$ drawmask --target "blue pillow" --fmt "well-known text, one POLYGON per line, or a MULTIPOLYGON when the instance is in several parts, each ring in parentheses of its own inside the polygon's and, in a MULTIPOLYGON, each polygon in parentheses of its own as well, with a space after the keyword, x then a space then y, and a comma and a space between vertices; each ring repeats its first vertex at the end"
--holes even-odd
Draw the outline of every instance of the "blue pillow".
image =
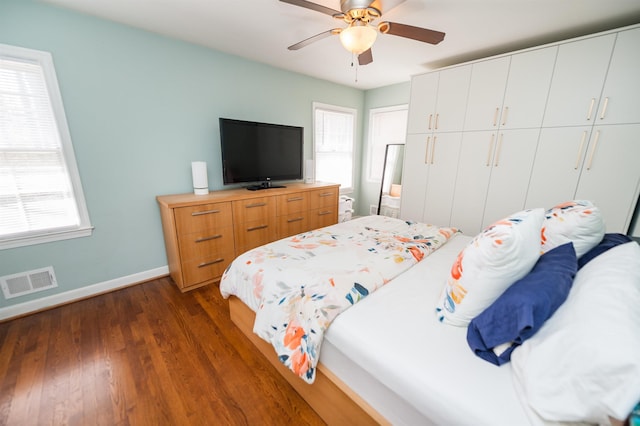
POLYGON ((586 253, 578 259, 578 270, 599 255, 616 246, 622 244, 632 241, 630 237, 626 235, 617 233, 609 233, 605 234, 601 242, 586 253))
POLYGON ((467 332, 467 342, 477 356, 497 365, 501 365, 510 361, 512 351, 535 333, 566 299, 577 271, 577 258, 572 242, 554 248, 541 256, 529 274, 512 284, 496 301, 470 322, 467 332), (507 349, 494 351, 495 347, 507 344, 507 349))

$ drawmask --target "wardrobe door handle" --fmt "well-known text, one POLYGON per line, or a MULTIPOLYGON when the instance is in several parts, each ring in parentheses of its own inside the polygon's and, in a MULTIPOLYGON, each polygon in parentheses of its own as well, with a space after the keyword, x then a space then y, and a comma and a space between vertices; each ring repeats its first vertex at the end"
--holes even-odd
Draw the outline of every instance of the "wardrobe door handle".
POLYGON ((428 129, 431 130, 432 128, 432 121, 433 113, 431 113, 430 115, 429 113, 428 124, 428 129))
POLYGON ((429 148, 431 136, 428 136, 426 141, 425 156, 424 160, 424 164, 428 164, 429 162, 429 148))
POLYGON ((503 117, 502 126, 506 125, 509 109, 509 107, 505 107, 503 113, 503 117))
POLYGON ((580 162, 580 160, 582 157, 582 152, 586 139, 587 133, 589 132, 585 131, 584 130, 582 137, 578 152, 574 169, 577 170, 579 166, 580 162))
POLYGON ((592 165, 594 155, 597 148, 598 143, 600 134, 600 130, 599 129, 596 133, 594 141, 594 145, 589 157, 587 168, 587 170, 590 170, 592 165))
POLYGON ((495 160, 494 167, 498 167, 500 158, 501 150, 504 134, 502 132, 499 138, 496 150, 495 160))
POLYGON ((432 145, 431 150, 431 159, 430 163, 433 164, 434 164, 434 156, 435 148, 437 137, 438 136, 434 136, 432 145))
POLYGON ((435 124, 435 130, 438 130, 439 126, 439 113, 436 113, 435 124))
POLYGON ((606 97, 604 103, 600 117, 601 120, 604 119, 608 105, 609 99, 610 98, 606 97))
POLYGON ((497 123, 498 118, 498 114, 500 109, 499 107, 496 107, 494 114, 493 122, 493 126, 495 127, 497 123))
POLYGON ((591 117, 595 103, 596 99, 594 98, 592 98, 590 104, 589 111, 588 109, 587 119, 588 121, 591 120, 591 117))
POLYGON ((491 163, 491 156, 493 149, 493 147, 495 136, 492 132, 487 156, 486 165, 488 167, 490 167, 491 163))

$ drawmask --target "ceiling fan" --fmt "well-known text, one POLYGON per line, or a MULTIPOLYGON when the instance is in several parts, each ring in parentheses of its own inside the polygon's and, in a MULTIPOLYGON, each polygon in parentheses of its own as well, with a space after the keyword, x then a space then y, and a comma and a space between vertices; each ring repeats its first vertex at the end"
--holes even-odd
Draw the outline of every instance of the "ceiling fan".
POLYGON ((403 37, 436 45, 444 39, 445 33, 433 30, 397 23, 385 21, 378 23, 377 28, 372 25, 374 20, 380 18, 385 10, 384 5, 391 9, 406 0, 340 0, 340 12, 325 6, 305 0, 280 0, 280 1, 330 15, 337 19, 342 20, 348 24, 347 28, 335 28, 320 33, 299 42, 288 47, 289 50, 297 50, 323 38, 333 35, 339 35, 342 44, 349 51, 358 55, 358 64, 363 65, 370 64, 373 60, 371 48, 377 37, 377 32, 403 37))

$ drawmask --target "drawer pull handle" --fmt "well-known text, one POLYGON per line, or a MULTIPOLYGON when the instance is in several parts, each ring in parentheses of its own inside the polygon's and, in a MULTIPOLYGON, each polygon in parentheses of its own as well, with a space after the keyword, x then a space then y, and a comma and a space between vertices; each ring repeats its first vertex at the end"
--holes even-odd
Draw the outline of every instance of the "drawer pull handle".
POLYGON ((216 239, 221 238, 222 236, 221 234, 217 234, 212 236, 200 238, 195 240, 196 243, 198 243, 216 239))
POLYGON ((289 198, 288 197, 287 202, 300 201, 304 199, 303 197, 295 197, 293 198, 289 198))
POLYGON ((318 196, 323 197, 331 196, 335 193, 329 192, 325 192, 327 193, 322 193, 318 196))
POLYGON ((331 211, 323 211, 318 213, 319 216, 331 214, 333 212, 331 211))
POLYGON ((246 205, 245 208, 250 208, 261 207, 267 205, 267 203, 265 202, 260 202, 258 203, 254 203, 246 205))
POLYGON ((211 210, 196 212, 191 213, 192 216, 197 216, 209 214, 213 214, 220 213, 220 210, 214 209, 216 210, 211 210))
POLYGON ((200 268, 208 266, 219 263, 224 261, 224 258, 219 258, 212 261, 206 262, 204 262, 198 265, 198 268, 200 268))
POLYGON ((290 223, 300 221, 304 219, 304 217, 296 217, 298 218, 288 219, 287 222, 290 223))
POLYGON ((260 226, 251 227, 246 229, 248 232, 258 230, 263 229, 268 227, 268 225, 258 225, 260 226))

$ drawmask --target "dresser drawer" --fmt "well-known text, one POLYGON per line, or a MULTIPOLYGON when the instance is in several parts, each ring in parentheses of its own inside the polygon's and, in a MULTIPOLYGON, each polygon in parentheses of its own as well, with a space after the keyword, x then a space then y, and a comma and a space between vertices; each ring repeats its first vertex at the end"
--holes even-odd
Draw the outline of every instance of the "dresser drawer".
POLYGON ((219 279, 226 268, 234 258, 233 252, 221 253, 223 254, 209 256, 208 258, 183 262, 184 287, 190 287, 206 281, 219 279))
POLYGON ((286 216, 278 216, 278 237, 279 239, 304 232, 308 231, 310 229, 309 214, 308 210, 303 212, 293 213, 286 216))
POLYGON ((232 226, 232 213, 230 201, 223 203, 214 203, 194 206, 175 208, 175 215, 176 227, 178 234, 187 234, 213 228, 228 226, 232 226))
POLYGON ((275 215, 264 220, 252 221, 234 225, 234 236, 235 238, 236 256, 248 250, 278 239, 277 238, 277 224, 275 215))
POLYGON ((275 197, 262 197, 236 201, 233 201, 233 219, 235 224, 265 220, 270 217, 275 216, 276 208, 276 202, 275 197))
POLYGON ((340 188, 336 187, 312 191, 310 193, 310 202, 309 209, 318 209, 324 207, 330 207, 337 206, 338 202, 339 189, 340 188))
POLYGON ((205 259, 218 253, 233 253, 234 249, 233 230, 233 226, 228 226, 209 230, 205 230, 189 234, 184 234, 179 236, 179 248, 181 257, 183 261, 192 260, 205 259))
POLYGON ((337 206, 333 206, 329 207, 325 207, 318 209, 312 210, 309 212, 310 228, 315 229, 331 225, 336 224, 338 220, 338 210, 337 206))
POLYGON ((302 193, 297 193, 281 195, 277 197, 277 216, 283 216, 298 212, 306 212, 309 208, 309 194, 304 192, 300 192, 302 193))

